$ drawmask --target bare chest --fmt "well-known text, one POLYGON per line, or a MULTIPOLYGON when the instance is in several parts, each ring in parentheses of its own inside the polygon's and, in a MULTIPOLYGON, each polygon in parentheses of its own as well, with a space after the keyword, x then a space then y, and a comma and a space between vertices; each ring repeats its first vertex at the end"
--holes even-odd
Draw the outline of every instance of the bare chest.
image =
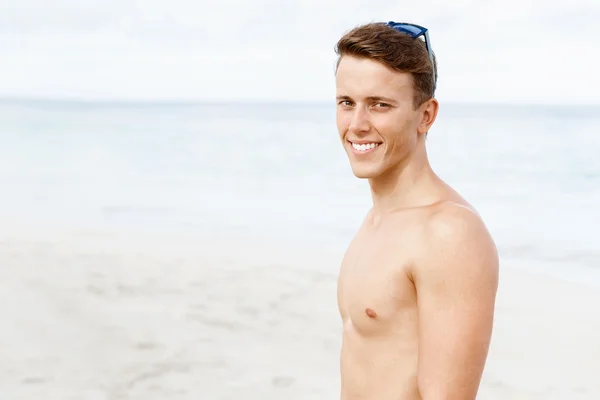
POLYGON ((348 249, 341 266, 338 282, 338 305, 345 329, 351 329, 364 336, 383 334, 400 328, 414 318, 414 312, 416 305, 416 296, 413 284, 407 273, 410 260, 409 255, 409 250, 400 245, 392 246, 384 241, 361 240, 359 237, 348 249))

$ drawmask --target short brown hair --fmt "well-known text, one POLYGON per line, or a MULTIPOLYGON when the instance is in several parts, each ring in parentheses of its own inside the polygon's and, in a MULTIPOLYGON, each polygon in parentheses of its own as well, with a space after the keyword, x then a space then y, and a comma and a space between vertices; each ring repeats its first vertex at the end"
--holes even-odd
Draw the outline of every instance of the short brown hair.
MULTIPOLYGON (((419 106, 434 96, 434 83, 432 66, 424 40, 415 39, 408 35, 398 31, 384 23, 377 22, 358 26, 346 33, 336 44, 335 51, 339 57, 336 64, 336 72, 342 57, 347 56, 370 59, 378 62, 396 71, 410 73, 413 78, 415 92, 414 101, 414 108, 419 106)), ((434 60, 437 80, 437 62, 434 54, 434 60)))

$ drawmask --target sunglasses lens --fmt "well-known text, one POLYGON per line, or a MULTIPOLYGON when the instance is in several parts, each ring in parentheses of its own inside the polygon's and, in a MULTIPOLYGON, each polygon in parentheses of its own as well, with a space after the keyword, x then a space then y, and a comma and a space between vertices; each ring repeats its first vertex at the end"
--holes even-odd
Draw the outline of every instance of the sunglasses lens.
POLYGON ((399 31, 407 33, 412 35, 415 36, 419 35, 423 33, 423 29, 412 25, 399 23, 389 22, 388 25, 393 28, 399 31))

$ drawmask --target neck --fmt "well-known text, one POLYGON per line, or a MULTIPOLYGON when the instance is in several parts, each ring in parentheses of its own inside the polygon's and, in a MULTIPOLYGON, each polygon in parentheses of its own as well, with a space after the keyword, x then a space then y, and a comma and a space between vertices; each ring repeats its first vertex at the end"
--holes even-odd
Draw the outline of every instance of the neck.
POLYGON ((430 166, 424 142, 419 142, 416 151, 400 164, 377 177, 369 179, 373 203, 372 215, 377 219, 381 216, 400 209, 418 207, 435 202, 435 193, 431 190, 439 179, 430 166))

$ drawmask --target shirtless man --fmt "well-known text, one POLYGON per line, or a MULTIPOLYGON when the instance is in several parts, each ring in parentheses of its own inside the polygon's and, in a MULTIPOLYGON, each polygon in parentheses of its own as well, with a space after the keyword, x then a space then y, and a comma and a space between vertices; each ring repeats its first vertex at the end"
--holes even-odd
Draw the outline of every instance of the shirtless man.
POLYGON ((343 36, 335 47, 339 57, 336 73, 337 108, 336 117, 339 134, 355 177, 369 180, 373 203, 342 261, 338 285, 338 302, 343 324, 343 343, 341 353, 341 400, 464 400, 476 398, 488 353, 492 332, 498 277, 498 257, 495 244, 481 218, 469 203, 434 173, 428 161, 426 149, 426 136, 436 118, 438 107, 434 94, 437 72, 429 38, 420 27, 391 23, 372 23, 355 28, 343 36))

